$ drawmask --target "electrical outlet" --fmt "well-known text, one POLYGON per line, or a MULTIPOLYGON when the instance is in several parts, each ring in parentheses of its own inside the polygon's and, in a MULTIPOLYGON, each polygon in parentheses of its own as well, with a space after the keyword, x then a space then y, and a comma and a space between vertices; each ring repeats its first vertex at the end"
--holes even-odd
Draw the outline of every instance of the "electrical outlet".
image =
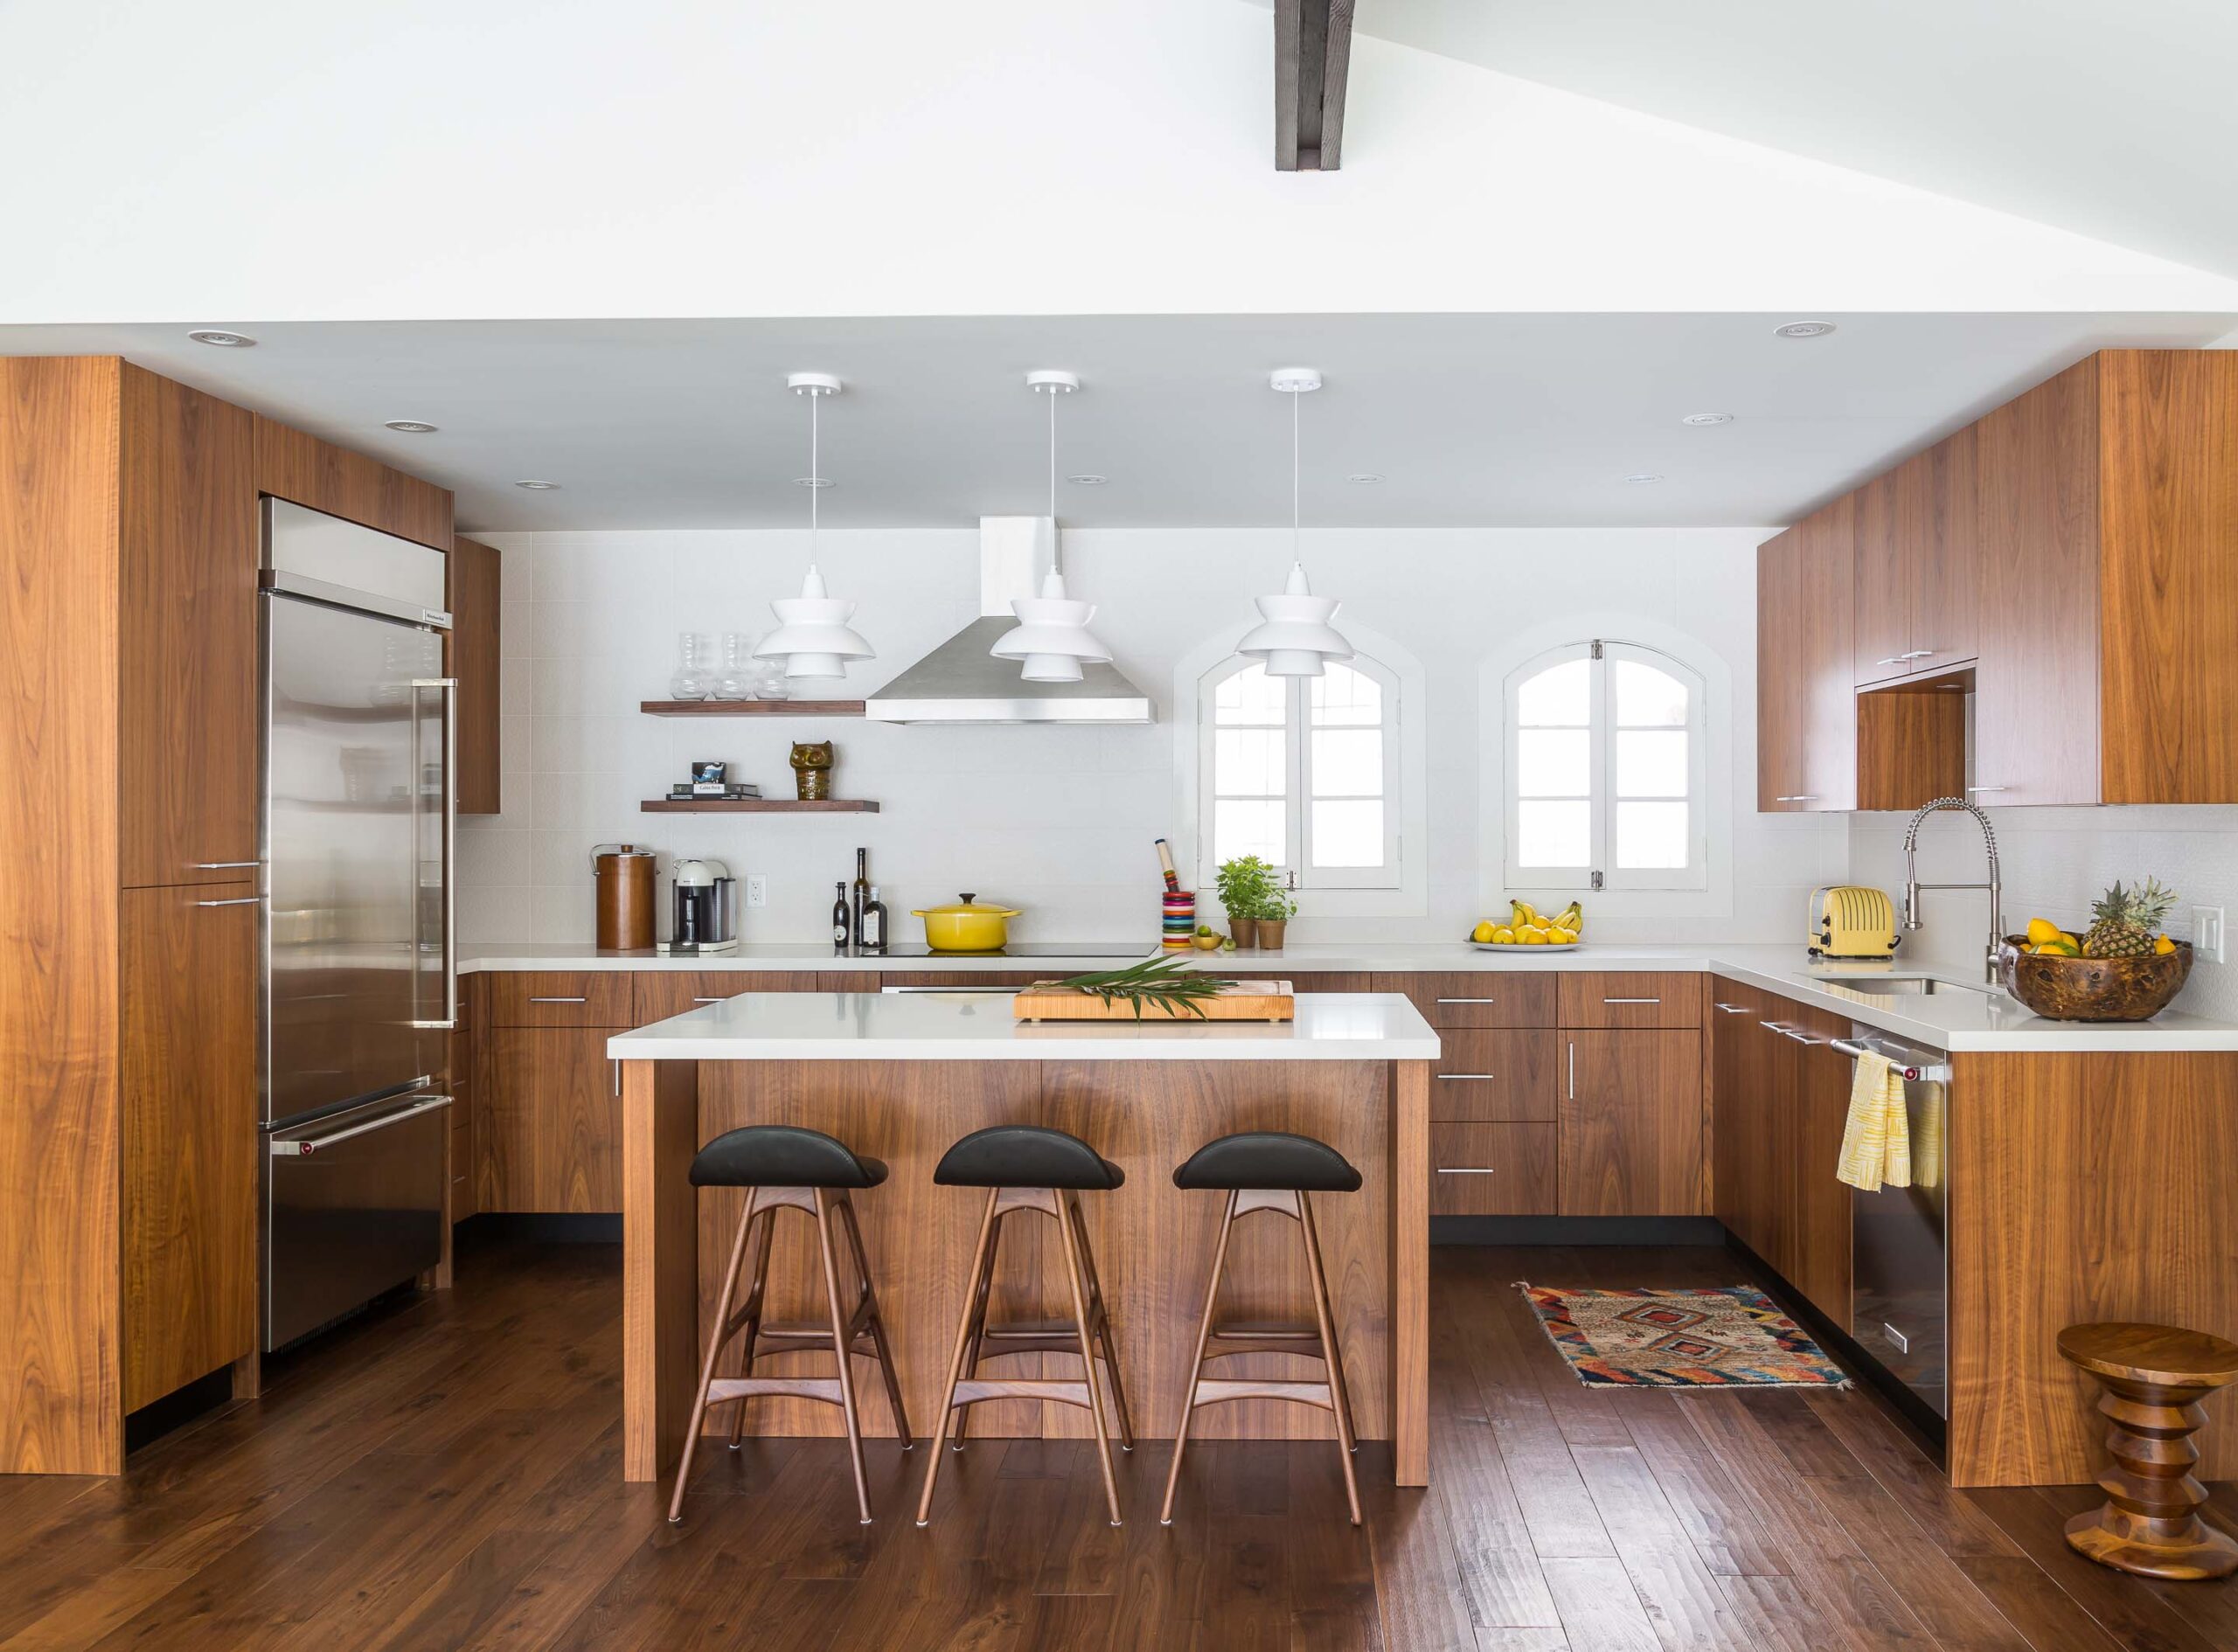
POLYGON ((768 904, 768 882, 765 875, 749 874, 746 878, 747 901, 748 907, 765 907, 768 904))
POLYGON ((2195 906, 2193 910, 2193 942, 2196 960, 2220 964, 2225 962, 2224 907, 2195 906))

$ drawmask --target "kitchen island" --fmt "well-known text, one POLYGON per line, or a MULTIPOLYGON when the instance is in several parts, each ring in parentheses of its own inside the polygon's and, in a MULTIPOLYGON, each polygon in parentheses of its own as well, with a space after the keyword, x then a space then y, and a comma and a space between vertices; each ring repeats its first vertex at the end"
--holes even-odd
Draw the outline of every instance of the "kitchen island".
MULTIPOLYGON (((1018 1024, 1006 997, 984 994, 747 993, 608 1039, 606 1051, 622 1072, 625 1479, 657 1479, 679 1453, 724 1253, 743 1194, 690 1186, 688 1167, 700 1144, 726 1130, 758 1122, 813 1127, 889 1165, 889 1179, 858 1201, 871 1262, 907 1405, 921 1419, 935 1413, 983 1202, 971 1190, 934 1186, 933 1165, 961 1135, 998 1122, 1045 1124, 1078 1135, 1126 1170, 1125 1186, 1082 1202, 1141 1434, 1168 1440, 1178 1431, 1196 1323, 1220 1220, 1217 1199, 1174 1188, 1170 1172, 1203 1142, 1235 1130, 1293 1130, 1329 1142, 1363 1173, 1358 1194, 1318 1196, 1315 1207, 1360 1436, 1390 1440, 1396 1482, 1428 1482, 1428 1073, 1441 1039, 1404 994, 1339 993, 1300 996, 1293 1023, 1018 1024)), ((1233 1238, 1223 1309, 1235 1319, 1296 1319, 1310 1299, 1304 1265, 1287 1225, 1248 1224, 1233 1238)), ((993 1307, 1004 1320, 1059 1316, 1064 1274, 1038 1234, 1006 1246, 993 1307)), ((1213 1438, 1324 1438, 1326 1418, 1306 1408, 1251 1399, 1203 1413, 1192 1432, 1213 1438)), ((1068 1406, 1010 1400, 974 1407, 974 1433, 1025 1437, 1085 1434, 1087 1420, 1068 1406)), ((831 1408, 791 1399, 760 1399, 748 1407, 747 1429, 777 1436, 838 1433, 831 1408)), ((807 1247, 783 1246, 771 1277, 777 1314, 815 1300, 807 1247)), ((1238 1359, 1236 1376, 1290 1374, 1283 1355, 1238 1359)), ((882 1397, 865 1394, 865 1434, 894 1434, 882 1397)), ((828 1363, 828 1356, 787 1354, 758 1369, 828 1363)))

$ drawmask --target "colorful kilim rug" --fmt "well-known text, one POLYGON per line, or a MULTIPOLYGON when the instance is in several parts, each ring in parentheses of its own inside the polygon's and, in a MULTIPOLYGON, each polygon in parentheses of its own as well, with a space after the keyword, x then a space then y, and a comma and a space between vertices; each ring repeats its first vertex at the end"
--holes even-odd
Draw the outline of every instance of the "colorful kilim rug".
POLYGON ((1618 1387, 1847 1387, 1850 1381, 1806 1333, 1762 1292, 1748 1287, 1675 1289, 1560 1289, 1519 1282, 1546 1333, 1585 1385, 1618 1387))

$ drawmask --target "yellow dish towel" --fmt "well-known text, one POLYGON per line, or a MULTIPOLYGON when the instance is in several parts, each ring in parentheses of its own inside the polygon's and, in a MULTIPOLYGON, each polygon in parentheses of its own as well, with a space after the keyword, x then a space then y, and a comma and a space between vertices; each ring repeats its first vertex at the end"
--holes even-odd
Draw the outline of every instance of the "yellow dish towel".
POLYGON ((1940 1183, 1942 1172, 1941 1153, 1945 1125, 1943 1113, 1946 1099, 1945 1086, 1938 1080, 1923 1085, 1920 1138, 1915 1146, 1913 1155, 1913 1184, 1922 1188, 1934 1188, 1940 1183))
POLYGON ((1902 1082, 1886 1059, 1869 1051, 1856 1058, 1852 1093, 1837 1176, 1841 1182, 1868 1191, 1877 1191, 1883 1184, 1905 1188, 1911 1184, 1910 1151, 1902 1082))

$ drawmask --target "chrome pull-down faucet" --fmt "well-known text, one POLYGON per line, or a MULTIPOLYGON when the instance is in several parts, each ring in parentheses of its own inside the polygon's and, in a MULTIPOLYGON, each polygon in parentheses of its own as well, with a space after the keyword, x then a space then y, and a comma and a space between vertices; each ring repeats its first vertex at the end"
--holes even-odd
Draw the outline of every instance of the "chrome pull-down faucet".
POLYGON ((1999 981, 1999 955, 2004 939, 2001 907, 2001 871, 1993 827, 1984 810, 1962 797, 1948 796, 1932 800, 1915 812, 1908 823, 1904 842, 1906 879, 1902 926, 1906 932, 1918 932, 1923 926, 1918 913, 1921 890, 1986 889, 1990 897, 1990 931, 1984 957, 1984 979, 1993 986, 1999 981), (1987 882, 1978 884, 1920 884, 1916 877, 1916 846, 1920 826, 1929 815, 1942 810, 1959 810, 1973 817, 1984 835, 1987 860, 1987 882))

